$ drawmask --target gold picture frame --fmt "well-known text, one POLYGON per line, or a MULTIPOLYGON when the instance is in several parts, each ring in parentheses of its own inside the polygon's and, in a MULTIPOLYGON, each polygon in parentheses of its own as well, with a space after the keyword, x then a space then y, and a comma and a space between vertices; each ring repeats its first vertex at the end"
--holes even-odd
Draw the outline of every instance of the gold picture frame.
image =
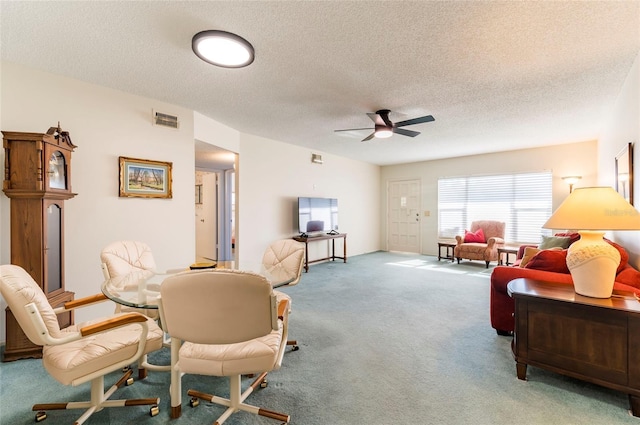
POLYGON ((617 192, 621 195, 633 206, 634 177, 633 179, 633 143, 628 143, 625 147, 615 158, 615 166, 616 178, 615 187, 617 192))
POLYGON ((119 197, 166 198, 172 198, 172 163, 125 157, 120 156, 119 159, 119 197))

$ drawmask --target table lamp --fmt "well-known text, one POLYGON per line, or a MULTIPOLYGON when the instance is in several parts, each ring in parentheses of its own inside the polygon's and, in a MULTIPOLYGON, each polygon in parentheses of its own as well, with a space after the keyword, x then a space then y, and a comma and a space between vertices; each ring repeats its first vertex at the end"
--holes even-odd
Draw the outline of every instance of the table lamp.
POLYGON ((575 189, 565 200, 542 227, 550 229, 579 229, 580 239, 572 244, 568 250, 566 261, 574 283, 575 292, 581 295, 598 298, 609 298, 612 294, 617 268, 620 262, 620 255, 617 249, 602 239, 606 230, 640 230, 640 213, 616 191, 610 187, 588 187, 575 189))

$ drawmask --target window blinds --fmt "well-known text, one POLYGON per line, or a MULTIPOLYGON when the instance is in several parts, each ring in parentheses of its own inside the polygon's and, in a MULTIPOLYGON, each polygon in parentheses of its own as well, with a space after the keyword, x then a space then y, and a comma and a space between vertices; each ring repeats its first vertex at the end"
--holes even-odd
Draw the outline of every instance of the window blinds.
POLYGON ((542 234, 548 235, 551 231, 540 228, 552 213, 552 176, 550 171, 532 173, 444 178, 438 179, 438 238, 453 238, 457 235, 463 235, 465 229, 469 229, 471 222, 477 220, 496 220, 506 222, 505 241, 509 243, 539 243, 542 234))

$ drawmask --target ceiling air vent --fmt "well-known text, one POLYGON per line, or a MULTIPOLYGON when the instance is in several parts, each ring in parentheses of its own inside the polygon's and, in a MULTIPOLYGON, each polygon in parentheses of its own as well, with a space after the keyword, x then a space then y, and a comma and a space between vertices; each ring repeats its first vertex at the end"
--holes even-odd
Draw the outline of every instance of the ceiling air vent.
POLYGON ((179 121, 177 116, 172 115, 155 111, 153 111, 153 123, 156 125, 163 126, 175 129, 179 129, 179 121))

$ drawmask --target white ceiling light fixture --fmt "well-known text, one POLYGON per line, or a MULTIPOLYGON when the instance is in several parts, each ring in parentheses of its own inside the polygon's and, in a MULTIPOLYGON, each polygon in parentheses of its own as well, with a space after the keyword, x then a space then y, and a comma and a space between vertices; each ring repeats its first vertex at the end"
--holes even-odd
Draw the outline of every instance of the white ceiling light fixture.
POLYGON ((389 127, 384 125, 375 125, 375 129, 374 136, 377 138, 387 138, 391 137, 393 133, 392 128, 389 127))
POLYGON ((208 30, 197 33, 192 40, 192 48, 194 52, 199 58, 208 63, 218 66, 228 68, 241 68, 249 65, 254 61, 255 55, 253 46, 245 39, 235 34, 218 30, 208 30))

